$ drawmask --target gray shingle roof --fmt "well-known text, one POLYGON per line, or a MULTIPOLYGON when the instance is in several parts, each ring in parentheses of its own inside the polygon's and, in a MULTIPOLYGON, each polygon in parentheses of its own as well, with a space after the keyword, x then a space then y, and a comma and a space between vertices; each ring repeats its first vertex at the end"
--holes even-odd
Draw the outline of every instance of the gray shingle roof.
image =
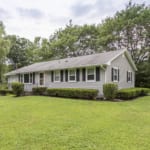
POLYGON ((118 51, 113 51, 100 53, 96 54, 89 55, 76 57, 71 58, 67 58, 63 59, 55 60, 44 62, 37 63, 24 67, 21 68, 7 73, 6 76, 10 75, 14 75, 19 73, 34 72, 44 71, 51 70, 63 69, 70 68, 80 67, 93 66, 106 64, 115 57, 119 55, 125 51, 123 50, 116 50, 118 51))

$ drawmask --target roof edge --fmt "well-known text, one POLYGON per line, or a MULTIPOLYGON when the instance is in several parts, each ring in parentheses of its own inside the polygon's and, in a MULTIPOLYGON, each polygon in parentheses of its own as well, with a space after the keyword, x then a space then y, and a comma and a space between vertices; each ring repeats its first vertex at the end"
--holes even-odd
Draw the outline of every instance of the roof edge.
POLYGON ((112 61, 119 57, 120 55, 124 53, 126 56, 129 62, 132 66, 135 71, 137 71, 137 68, 134 62, 129 53, 125 48, 124 50, 122 50, 119 54, 114 57, 109 61, 108 60, 107 65, 110 65, 112 61))

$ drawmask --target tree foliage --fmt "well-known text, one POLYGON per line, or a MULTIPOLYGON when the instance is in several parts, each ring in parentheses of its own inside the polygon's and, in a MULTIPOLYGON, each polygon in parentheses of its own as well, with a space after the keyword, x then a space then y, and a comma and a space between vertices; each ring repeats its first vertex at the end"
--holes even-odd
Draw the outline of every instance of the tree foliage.
POLYGON ((100 31, 99 38, 99 44, 103 46, 104 48, 108 50, 127 49, 130 53, 132 57, 136 64, 144 61, 150 57, 150 9, 149 7, 144 5, 145 4, 134 4, 130 1, 126 7, 126 9, 116 13, 114 17, 105 19, 101 25, 99 27, 100 31))
POLYGON ((138 70, 136 74, 136 86, 141 87, 145 87, 150 88, 150 58, 148 62, 143 62, 138 64, 137 66, 138 70))
POLYGON ((49 40, 45 38, 37 37, 35 37, 33 44, 33 55, 32 59, 33 57, 33 62, 44 61, 50 60, 53 56, 53 53, 51 49, 49 40))
POLYGON ((51 49, 53 52, 53 56, 56 57, 60 58, 77 56, 90 54, 94 53, 99 50, 99 46, 100 47, 97 43, 97 38, 98 33, 97 26, 93 25, 87 25, 81 26, 69 24, 70 25, 66 25, 66 28, 62 30, 62 29, 59 30, 53 34, 50 38, 50 45, 51 49))
POLYGON ((32 63, 32 42, 25 38, 21 38, 18 36, 14 35, 11 35, 7 36, 7 39, 9 39, 11 44, 10 45, 10 50, 8 56, 8 57, 11 62, 11 65, 12 63, 14 69, 16 69, 32 63))
POLYGON ((8 55, 9 49, 9 42, 6 38, 5 40, 5 33, 4 26, 2 22, 0 22, 0 83, 2 83, 3 79, 3 75, 5 71, 6 67, 5 68, 6 64, 5 66, 6 58, 7 53, 8 55))

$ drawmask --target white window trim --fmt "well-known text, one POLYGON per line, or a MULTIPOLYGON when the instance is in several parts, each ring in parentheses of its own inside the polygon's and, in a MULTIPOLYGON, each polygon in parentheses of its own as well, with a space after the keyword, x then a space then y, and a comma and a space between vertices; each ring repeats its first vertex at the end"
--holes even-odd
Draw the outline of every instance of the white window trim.
POLYGON ((87 67, 86 70, 86 82, 96 82, 96 71, 95 67, 87 67), (88 69, 92 69, 90 68, 94 69, 94 80, 88 80, 88 69))
POLYGON ((58 83, 56 82, 60 82, 60 78, 61 78, 60 74, 60 70, 55 70, 54 71, 54 80, 53 78, 54 82, 58 83), (59 71, 59 80, 57 80, 59 81, 55 80, 55 75, 57 71, 59 71))
MULTIPOLYGON (((117 80, 113 80, 113 82, 118 83, 119 82, 118 79, 119 78, 118 75, 119 67, 112 67, 113 69, 117 69, 118 70, 117 73, 117 80)), ((114 73, 113 74, 114 76, 114 73)), ((114 78, 114 77, 113 76, 113 78, 114 78)))
MULTIPOLYGON (((127 80, 127 83, 132 83, 133 76, 131 75, 133 75, 132 71, 127 70, 129 71, 126 72, 131 73, 130 75, 132 76, 130 81, 127 80)), ((129 74, 128 73, 128 75, 129 75, 129 74)))
POLYGON ((76 69, 68 69, 68 82, 76 82, 76 73, 76 69), (73 70, 75 71, 75 75, 74 73, 75 76, 75 80, 70 80, 70 71, 73 70))
MULTIPOLYGON (((28 84, 34 84, 32 83, 30 83, 30 76, 31 72, 29 73, 20 74, 23 76, 23 82, 21 83, 28 84), (24 75, 27 74, 29 75, 29 82, 27 83, 24 82, 24 75)), ((33 72, 32 74, 32 81, 33 83, 33 72)))
POLYGON ((43 72, 39 72, 38 79, 38 86, 45 86, 45 73, 43 72), (40 85, 40 73, 43 73, 43 85, 40 85))
POLYGON ((20 81, 18 82, 25 83, 24 82, 24 74, 20 74, 20 81), (21 81, 21 76, 22 78, 22 82, 21 81))

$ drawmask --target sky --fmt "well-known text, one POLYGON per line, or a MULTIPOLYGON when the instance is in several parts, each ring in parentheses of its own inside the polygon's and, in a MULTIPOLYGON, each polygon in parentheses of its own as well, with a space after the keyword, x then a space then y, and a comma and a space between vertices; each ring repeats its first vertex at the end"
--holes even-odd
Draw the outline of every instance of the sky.
MULTIPOLYGON (((35 36, 39 36, 47 38, 57 30, 60 28, 64 28, 69 22, 70 18, 71 19, 73 24, 81 25, 86 24, 97 24, 99 23, 107 17, 109 16, 113 16, 116 12, 122 9, 124 9, 128 2, 128 0, 0 0, 0 19, 4 24, 5 26, 5 30, 7 34, 13 34, 33 40, 35 36)), ((148 0, 132 0, 132 1, 140 4, 144 2, 144 3, 149 5, 150 1, 148 0)))

